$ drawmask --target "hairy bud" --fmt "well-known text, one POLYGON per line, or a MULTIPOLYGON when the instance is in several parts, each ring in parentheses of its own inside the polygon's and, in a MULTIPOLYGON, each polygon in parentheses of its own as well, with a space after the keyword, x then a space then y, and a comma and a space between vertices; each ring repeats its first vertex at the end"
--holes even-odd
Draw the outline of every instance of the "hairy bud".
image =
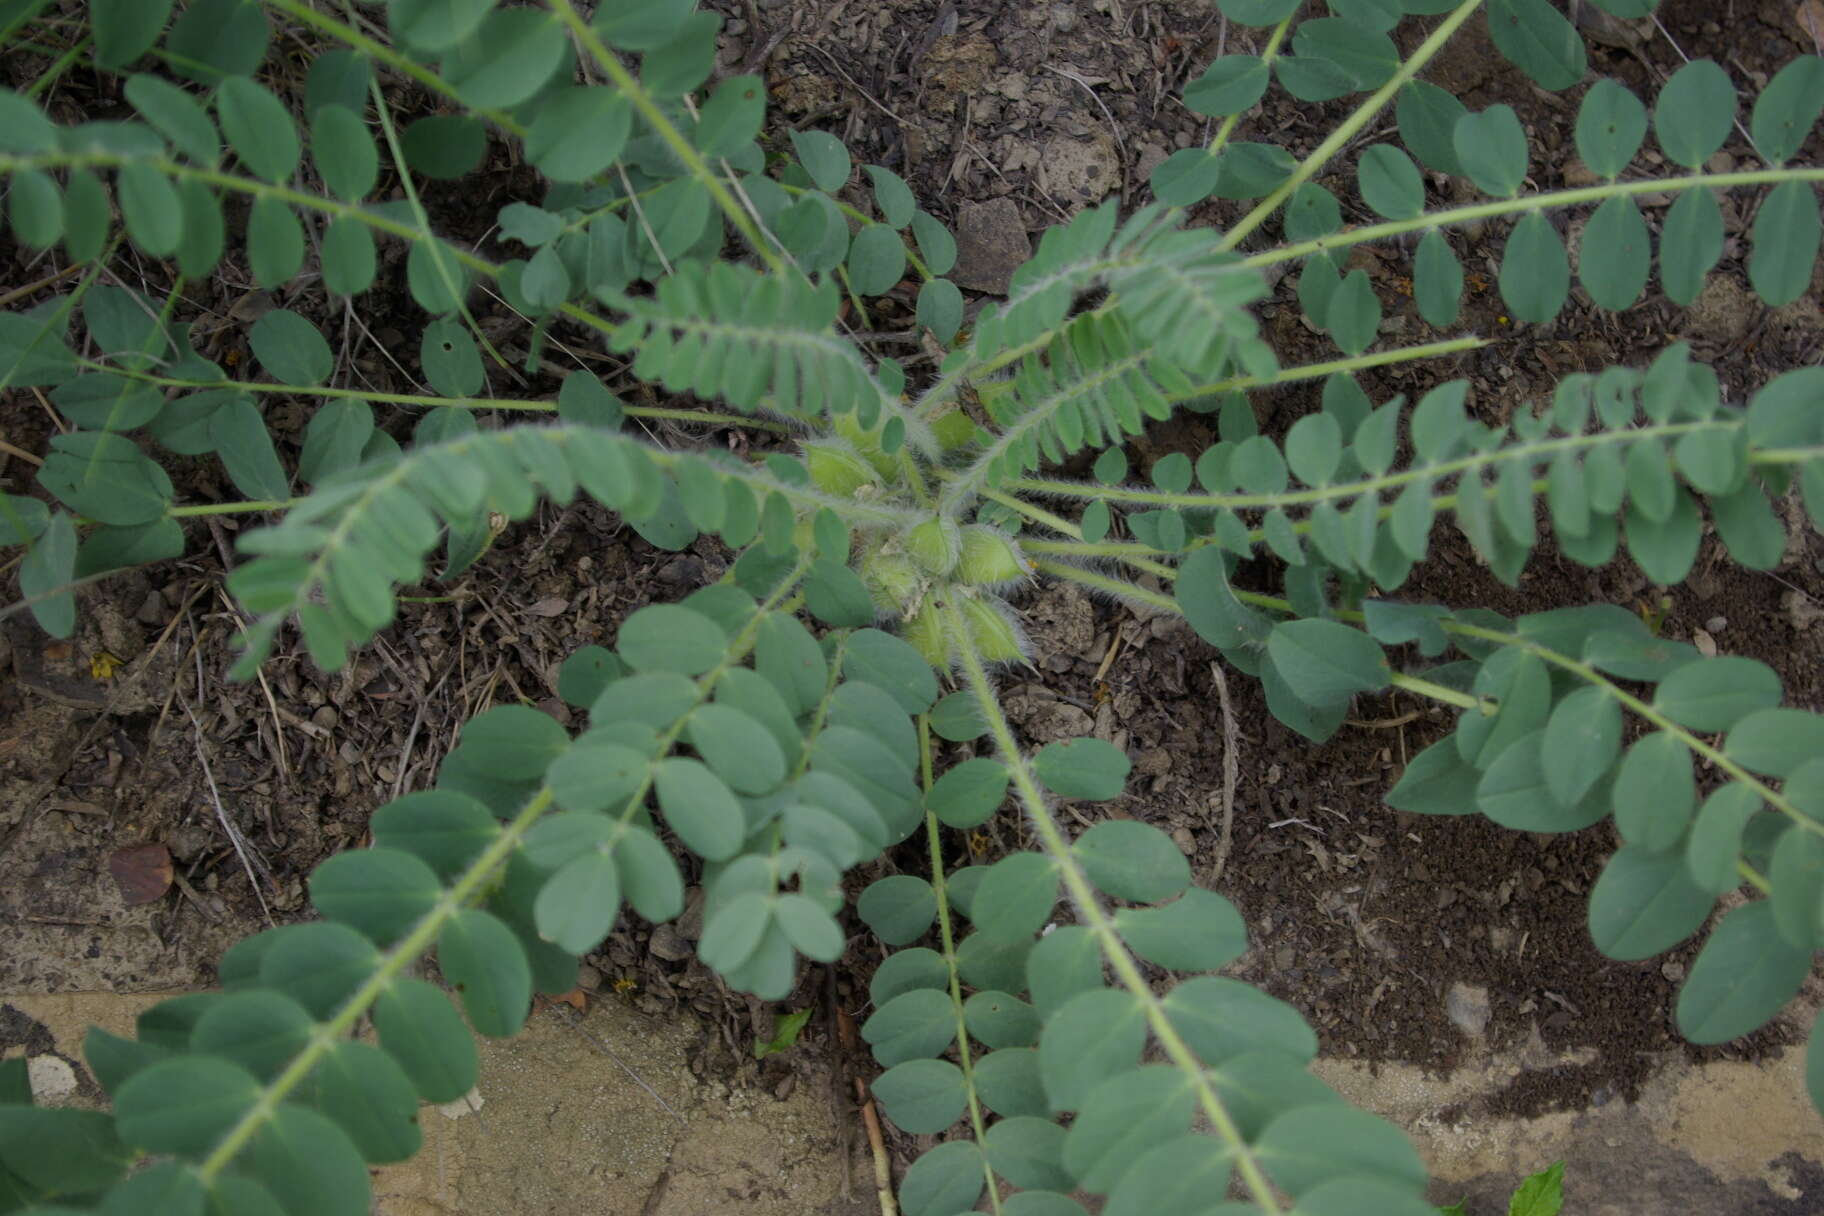
POLYGON ((902 554, 873 551, 864 555, 859 565, 859 572, 876 605, 881 611, 894 615, 904 614, 918 599, 925 577, 913 563, 902 554))
POLYGON ((970 525, 961 529, 961 554, 956 575, 963 583, 987 586, 1005 586, 1030 576, 1031 568, 1010 536, 999 529, 983 525, 970 525))
POLYGON ((960 598, 959 607, 968 625, 972 644, 985 662, 994 663, 1027 661, 1029 646, 1024 631, 1017 622, 1010 607, 1002 600, 993 597, 973 598, 960 598))
POLYGON ((904 537, 904 550, 921 568, 935 575, 949 575, 956 567, 963 551, 958 526, 949 518, 937 517, 928 519, 909 530, 904 537))
POLYGON ((804 459, 814 485, 823 492, 849 498, 864 485, 877 484, 879 479, 871 466, 850 450, 827 443, 805 444, 804 459))

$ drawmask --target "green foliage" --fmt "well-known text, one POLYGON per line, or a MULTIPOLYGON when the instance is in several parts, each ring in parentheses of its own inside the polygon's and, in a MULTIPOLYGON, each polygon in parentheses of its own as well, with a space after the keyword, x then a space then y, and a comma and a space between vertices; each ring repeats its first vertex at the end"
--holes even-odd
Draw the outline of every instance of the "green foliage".
MULTIPOLYGON (((1574 832, 1611 817, 1622 842, 1588 898, 1591 940, 1615 959, 1648 959, 1703 931, 1724 894, 1752 887, 1710 930, 1676 1003, 1687 1038, 1720 1043, 1766 1024, 1799 988, 1824 937, 1824 717, 1789 705, 1771 668, 1663 639, 1634 613, 1607 604, 1518 615, 1394 599, 1447 519, 1498 578, 1515 585, 1540 543, 1590 567, 1627 555, 1657 584, 1685 579, 1709 527, 1736 565, 1767 570, 1785 551, 1784 494, 1824 525, 1824 436, 1816 368, 1785 373, 1736 402, 1682 344, 1640 368, 1574 373, 1497 425, 1471 412, 1466 380, 1375 403, 1352 371, 1480 346, 1478 337, 1401 347, 1374 279, 1345 261, 1351 245, 1403 238, 1417 315, 1441 331, 1458 325, 1473 265, 1496 265, 1503 324, 1550 325, 1577 288, 1600 310, 1695 299, 1726 246, 1718 190, 1758 192, 1744 250, 1749 284, 1773 308, 1808 289, 1821 243, 1816 181, 1801 152, 1824 107, 1824 65, 1802 56, 1747 99, 1717 63, 1691 62, 1648 99, 1609 79, 1582 89, 1569 139, 1598 185, 1533 194, 1533 138, 1508 106, 1474 112, 1420 75, 1463 21, 1485 19, 1493 47, 1543 90, 1582 88, 1589 64, 1576 28, 1547 0, 1334 0, 1322 14, 1286 0, 1218 0, 1226 20, 1272 30, 1263 50, 1199 64, 1184 103, 1224 124, 1155 169, 1151 206, 1090 208, 1046 233, 1006 294, 965 323, 955 240, 904 179, 815 128, 770 135, 759 78, 711 79, 720 18, 674 0, 508 7, 489 0, 391 0, 356 28, 316 11, 311 27, 330 42, 302 82, 266 70, 266 5, 204 0, 89 5, 89 63, 117 75, 134 120, 59 127, 34 96, 0 90, 0 166, 17 243, 90 270, 67 292, 0 315, 0 387, 40 388, 63 419, 30 495, 0 496, 0 540, 20 548, 19 593, 46 631, 72 633, 78 580, 183 553, 185 518, 229 511, 283 512, 241 533, 229 588, 248 617, 241 679, 292 636, 327 671, 394 623, 401 588, 461 574, 540 503, 596 502, 664 550, 713 536, 737 555, 725 580, 623 619, 613 645, 578 649, 556 681, 579 730, 517 704, 469 720, 434 783, 374 812, 373 845, 323 862, 309 884, 321 920, 255 935, 221 959, 222 990, 158 1004, 130 1040, 95 1031, 84 1047, 113 1112, 38 1111, 10 1072, 0 1077, 0 1180, 12 1202, 81 1210, 365 1212, 367 1167, 417 1150, 416 1102, 452 1102, 476 1083, 474 1033, 514 1034, 537 991, 562 991, 626 908, 655 923, 683 913, 686 882, 705 891, 699 959, 733 988, 779 1002, 862 927, 887 946, 862 1034, 880 1067, 873 1096, 904 1132, 948 1136, 905 1173, 901 1210, 948 1216, 992 1193, 1012 1216, 1080 1214, 1079 1189, 1117 1216, 1200 1210, 1235 1182, 1241 1213, 1426 1212, 1424 1172, 1407 1141, 1308 1074, 1317 1039, 1294 1008, 1217 972, 1246 951, 1245 920, 1155 827, 1118 815, 1076 832, 1057 802, 1121 797, 1129 758, 1095 737, 1023 748, 996 696, 993 668, 1034 657, 1007 597, 1041 573, 1182 615, 1295 731, 1321 743, 1362 699, 1394 687, 1452 708, 1455 729, 1413 756, 1387 801, 1417 814, 1480 814, 1517 831, 1574 832), (195 282, 234 250, 262 287, 289 285, 315 247, 326 293, 359 298, 396 262, 423 317, 417 368, 434 394, 367 399, 302 292, 251 326, 252 368, 238 379, 197 349, 179 281, 162 298, 96 280, 123 242, 195 282), (615 384, 569 368, 554 403, 482 399, 505 358, 472 323, 470 287, 484 282, 532 324, 523 375, 539 375, 561 326, 627 362, 615 384), (497 265, 437 233, 414 182, 466 178, 502 140, 548 187, 500 208, 499 235, 520 255, 497 265), (756 458, 649 442, 625 420, 697 414, 622 400, 635 381, 732 412, 719 424, 790 432, 800 452, 756 458), (1360 100, 1310 158, 1230 136, 1271 88, 1304 102, 1360 100), (1255 317, 1270 266, 1292 264, 1304 319, 1345 357, 1284 369, 1255 317), (1131 475, 1123 443, 1183 407, 1210 415, 1216 442, 1131 475), (918 378, 852 338, 880 310, 907 310, 942 358, 918 378), (1266 435, 1242 390, 1320 378, 1321 407, 1266 435), (1017 813, 1028 850, 954 869, 949 836, 1017 813), (180 505, 169 458, 212 462, 247 502, 180 505), (443 111, 403 121, 376 86, 376 66, 412 75, 443 111), (1343 197, 1312 179, 1389 106, 1392 135, 1336 166, 1343 197), (279 395, 307 403, 302 435, 275 441, 263 403, 279 395), (1753 161, 1708 174, 1745 101, 1753 161), (1238 563, 1271 557, 1283 596, 1236 589, 1238 563), (1254 204, 1224 231, 1184 222, 1207 199, 1254 204), (1244 241, 1277 214, 1282 244, 1243 255, 1244 241), (1090 481, 1038 475, 1089 452, 1090 481), (497 427, 481 408, 557 416, 497 427), (410 973, 431 952, 451 993, 410 973), (1460 179, 1454 205, 1421 170, 1460 179), (950 763, 936 740, 975 745, 950 763)), ((1523 1184, 1512 1212, 1548 1216, 1563 1202, 1560 1166, 1523 1184)), ((790 1046, 805 1008, 756 1054, 790 1046)), ((1807 1086, 1824 1110, 1815 1033, 1807 1086)), ((36 28, 25 4, 0 39, 36 28)))

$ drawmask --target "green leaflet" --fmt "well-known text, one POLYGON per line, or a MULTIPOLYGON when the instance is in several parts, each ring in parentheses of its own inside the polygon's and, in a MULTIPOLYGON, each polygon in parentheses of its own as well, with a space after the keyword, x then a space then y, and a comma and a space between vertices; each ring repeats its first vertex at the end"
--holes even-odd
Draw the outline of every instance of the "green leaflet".
MULTIPOLYGON (((1163 158, 1133 208, 1085 207, 1036 244, 990 300, 921 187, 882 165, 860 166, 832 128, 764 144, 767 92, 754 76, 712 83, 722 18, 677 0, 598 4, 581 31, 565 7, 389 0, 358 31, 390 46, 317 55, 301 80, 267 69, 264 10, 243 0, 99 1, 74 15, 133 114, 59 127, 31 94, 0 91, 9 235, 86 270, 0 318, 0 387, 43 389, 55 428, 38 488, 0 501, 22 593, 46 628, 71 635, 80 579, 181 553, 197 510, 255 512, 228 588, 248 615, 242 679, 280 644, 329 671, 575 510, 593 537, 622 527, 667 553, 633 571, 668 590, 612 604, 528 584, 554 629, 491 709, 462 724, 435 785, 386 804, 372 816, 373 847, 337 853, 310 877, 321 918, 237 944, 220 962, 221 989, 156 1005, 137 1038, 90 1036, 91 1070, 117 1100, 115 1117, 15 1104, 0 1147, 7 1175, 89 1197, 109 1210, 364 1212, 368 1165, 410 1156, 419 1099, 448 1102, 477 1078, 473 1032, 511 1034, 538 991, 562 991, 622 914, 699 924, 698 959, 765 1002, 851 948, 906 947, 875 961, 864 1035, 884 1069, 874 1088, 902 1130, 938 1137, 973 1110, 990 1117, 918 1158, 904 1175, 900 1209, 954 1216, 999 1187, 1006 1216, 1082 1216, 1071 1194, 1100 1194, 1107 1215, 1250 1210, 1225 1202, 1239 1146, 1198 1121, 1207 1084, 1270 1182, 1306 1216, 1426 1213, 1423 1170, 1389 1127, 1346 1107, 1302 1066, 1316 1052, 1311 1028, 1264 992, 1209 974, 1161 981, 1149 968, 1208 973, 1246 948, 1242 915, 1145 818, 1065 801, 1125 799, 1133 773, 1116 714, 1145 666, 1123 648, 1142 639, 1098 603, 1092 632, 1119 644, 1064 656, 1049 602, 998 597, 1000 576, 1075 581, 1159 630, 1176 614, 1293 730, 1317 741, 1343 729, 1359 698, 1400 687, 1451 707, 1456 728, 1410 737, 1387 801, 1539 832, 1580 830, 1613 813, 1622 844, 1589 894, 1589 930, 1598 949, 1637 960, 1674 947, 1749 876, 1772 886, 1735 909, 1690 968, 1678 1016, 1705 1043, 1750 1031, 1794 991, 1824 933, 1821 719, 1783 706, 1773 669, 1661 634, 1658 600, 1533 613, 1508 622, 1473 602, 1396 604, 1442 508, 1489 574, 1518 588, 1544 514, 1565 557, 1606 565, 1622 541, 1646 578, 1676 600, 1711 525, 1716 555, 1744 570, 1784 560, 1795 481, 1813 522, 1824 518, 1815 368, 1746 386, 1675 345, 1639 370, 1597 367, 1492 397, 1432 373, 1396 372, 1418 404, 1369 398, 1424 324, 1450 337, 1486 323, 1555 325, 1571 295, 1620 311, 1656 292, 1695 301, 1733 230, 1714 188, 1601 196, 1562 214, 1525 196, 1533 143, 1580 156, 1593 182, 1707 171, 1739 113, 1733 67, 1685 66, 1652 98, 1604 80, 1528 125, 1504 105, 1472 114, 1446 89, 1414 78, 1387 97, 1398 141, 1363 148, 1337 182, 1301 182, 1230 250, 1225 227, 1174 209, 1266 196, 1288 181, 1297 159, 1227 124, 1163 158), (251 364, 234 362, 187 287, 153 299, 115 285, 115 207, 141 261, 163 262, 193 288, 222 268, 271 294, 243 323, 251 364), (402 263, 423 317, 346 349, 309 307, 308 266, 338 310, 402 263), (1057 740, 995 699, 1088 659, 1096 738, 1057 740), (1298 306, 1347 356, 1320 368, 1280 367, 1267 287, 1298 245, 1298 306), (374 60, 400 56, 456 103, 407 120, 373 107, 374 60), (482 164, 519 168, 493 232, 445 229, 482 164), (850 875, 928 823, 942 874, 913 868, 864 885, 850 875), (556 367, 556 397, 504 420, 482 396, 511 396, 556 367), (920 565, 904 551, 916 523, 975 540, 920 565), (1448 173, 1501 202, 1445 228, 1448 173), (409 975, 403 944, 434 945, 449 994, 409 975), (179 499, 170 458, 199 461, 210 504, 179 499), (238 1126, 240 1148, 218 1178, 192 1161, 238 1126), (1185 440, 1126 448, 1184 406, 1185 440), (1399 228, 1366 261, 1347 222, 1399 228), (971 613, 985 677, 942 611, 971 613), (383 167, 376 138, 399 126, 403 165, 383 167), (983 536, 1020 547, 993 579, 983 536), (370 359, 397 360, 395 392, 380 393, 370 359)), ((1220 17, 1264 33, 1246 52, 1185 65, 1192 113, 1244 120, 1272 86, 1307 104, 1358 96, 1395 78, 1416 29, 1402 17, 1468 16, 1449 0, 1219 0, 1220 17)), ((1812 280, 1821 241, 1815 187, 1770 171, 1728 214, 1753 220, 1739 251, 1754 290, 1780 307, 1812 280)), ((1476 17, 1501 55, 1546 90, 1585 76, 1581 35, 1549 0, 1487 0, 1476 17)), ((1749 139, 1761 164, 1795 163, 1824 107, 1824 68, 1798 58, 1750 99, 1749 139)), ((8 49, 39 34, 37 0, 0 1, 8 49)), ((536 552, 580 565, 650 550, 554 546, 536 552)), ((1596 7, 1637 19, 1647 0, 1600 0, 1596 7)))

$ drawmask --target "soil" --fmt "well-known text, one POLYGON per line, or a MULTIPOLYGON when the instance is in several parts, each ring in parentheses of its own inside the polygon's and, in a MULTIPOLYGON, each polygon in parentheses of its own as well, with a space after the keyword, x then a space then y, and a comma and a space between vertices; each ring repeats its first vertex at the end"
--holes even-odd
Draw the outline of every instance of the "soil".
MULTIPOLYGON (((0 802, 0 991, 149 990, 207 983, 222 947, 265 924, 305 915, 304 877, 324 856, 361 843, 373 808, 429 781, 469 715, 518 698, 570 719, 556 695, 557 664, 580 645, 612 642, 618 620, 641 603, 677 598, 719 574, 729 555, 708 540, 679 555, 655 550, 597 507, 541 508, 452 585, 413 590, 396 623, 341 674, 320 674, 297 647, 277 654, 253 685, 225 680, 241 618, 219 588, 236 523, 191 524, 186 558, 114 577, 82 592, 79 634, 56 644, 14 618, 1 633, 0 802), (121 849, 164 845, 174 874, 168 895, 128 907, 109 865, 121 849)), ((1512 1058, 1512 1085, 1482 1109, 1518 1115, 1630 1099, 1653 1062, 1669 1053, 1752 1058, 1796 1040, 1787 1021, 1724 1048, 1694 1049, 1677 1037, 1670 1013, 1692 946, 1637 965, 1604 960, 1588 942, 1584 901, 1616 841, 1607 825, 1559 837, 1517 835, 1475 816, 1445 819, 1398 814, 1380 801, 1407 759, 1450 729, 1447 716, 1398 696, 1360 702, 1338 737, 1316 748, 1272 720, 1252 679, 1213 668, 1217 655, 1181 626, 1051 585, 1021 603, 1041 656, 1036 669, 1006 673, 1007 704, 1028 744, 1088 732, 1126 746, 1136 765, 1129 795, 1096 811, 1160 824, 1248 918, 1254 948, 1232 970, 1297 1006, 1317 1028, 1325 1054, 1444 1070, 1476 1057, 1512 1058), (1239 776, 1224 842, 1223 761, 1231 744, 1239 776)), ((903 173, 927 208, 949 219, 970 204, 1011 204, 1028 234, 1106 197, 1137 205, 1152 165, 1210 132, 1174 96, 1211 56, 1250 39, 1200 0, 1068 0, 1041 6, 985 0, 717 0, 727 22, 721 68, 765 72, 778 130, 818 126, 842 136, 858 159, 903 173)), ((1573 370, 1650 359, 1669 339, 1688 338, 1736 401, 1781 371, 1818 362, 1824 345, 1819 286, 1787 308, 1768 311, 1747 292, 1744 264, 1751 203, 1728 202, 1729 248, 1695 309, 1654 299, 1616 316, 1577 300, 1549 327, 1512 326, 1492 289, 1498 241, 1452 234, 1459 253, 1488 259, 1458 330, 1502 339, 1486 349, 1436 364, 1363 375, 1374 401, 1467 375, 1481 416, 1503 420, 1573 370)), ((1797 525, 1784 562, 1766 575, 1741 571, 1709 537, 1694 576, 1666 602, 1626 558, 1591 572, 1541 547, 1516 590, 1499 585, 1452 532, 1400 596, 1518 613, 1598 601, 1662 611, 1665 634, 1768 661, 1785 680, 1789 704, 1824 710, 1824 542, 1797 525)), ((750 1055, 786 1008, 819 1008, 802 1042, 829 1048, 828 994, 859 1022, 878 948, 860 936, 834 977, 817 970, 778 1008, 730 994, 691 957, 696 904, 677 927, 626 923, 584 964, 578 998, 627 1001, 650 1013, 689 1007, 707 1028, 693 1067, 777 1087, 795 1065, 750 1055)), ((1809 42, 1782 1, 1667 0, 1658 30, 1629 27, 1591 50, 1593 68, 1647 92, 1688 56, 1714 56, 1753 89, 1809 42)), ((233 254, 210 281, 186 287, 186 308, 234 350, 260 311, 283 303, 344 332, 338 374, 382 392, 415 385, 390 352, 415 349, 424 320, 393 274, 355 310, 330 312, 314 284, 260 293, 233 254)), ((1575 179, 1570 100, 1536 91, 1472 32, 1424 74, 1475 107, 1505 101, 1538 133, 1531 183, 1546 190, 1575 179)), ((504 258, 488 237, 498 205, 538 190, 497 145, 478 179, 425 192, 439 229, 504 258)), ((1235 134, 1307 151, 1347 107, 1299 105, 1276 93, 1235 134)), ((1302 323, 1288 279, 1261 312, 1286 365, 1335 353, 1302 323)), ((42 454, 55 423, 28 393, 13 391, 0 429, 11 448, 42 454)), ((122 106, 112 85, 76 72, 58 87, 58 113, 105 119, 122 106)), ((1194 415, 1134 441, 1136 467, 1214 438, 1194 415)), ((1313 388, 1259 394, 1262 425, 1279 434, 1316 402, 1313 388)), ((987 861, 1023 843, 1004 817, 983 836, 955 842, 955 862, 987 861)), ((218 472, 194 460, 172 470, 186 501, 234 497, 218 472)), ((1354 256, 1397 302, 1404 251, 1363 249, 1354 256)), ((612 374, 620 366, 560 329, 550 358, 612 374)), ((1409 304, 1390 307, 1383 335, 1394 344, 1437 338, 1409 304)), ((0 240, 7 281, 29 283, 58 267, 0 240)), ((485 295, 478 315, 511 354, 525 334, 485 295)), ((496 374, 491 393, 553 396, 554 378, 496 374)), ((669 426, 664 441, 742 446, 746 435, 669 426)), ((35 493, 28 463, 0 448, 0 486, 35 493)), ((307 414, 291 402, 272 416, 289 460, 307 414)), ((118 269, 131 285, 162 291, 165 267, 131 261, 118 269)), ((44 65, 20 52, 4 68, 17 86, 44 65)), ((1240 212, 1226 203, 1198 209, 1195 222, 1225 225, 1240 212)), ((395 410, 384 425, 405 437, 416 418, 395 410)), ((429 99, 387 86, 407 113, 429 99)), ((1347 175, 1320 177, 1350 206, 1347 175)), ((1253 585, 1274 590, 1278 574, 1262 566, 1253 585)))

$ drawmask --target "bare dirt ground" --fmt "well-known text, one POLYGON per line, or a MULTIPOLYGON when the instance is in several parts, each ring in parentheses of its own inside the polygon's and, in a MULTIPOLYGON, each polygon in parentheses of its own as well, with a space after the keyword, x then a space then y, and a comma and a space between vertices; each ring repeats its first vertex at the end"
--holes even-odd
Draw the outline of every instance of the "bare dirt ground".
MULTIPOLYGON (((56 643, 14 617, 0 636, 0 837, 0 992, 144 991, 207 983, 223 947, 264 925, 305 915, 304 877, 322 857, 362 842, 373 808, 430 780, 466 718, 499 701, 525 700, 568 720, 554 685, 558 663, 580 645, 611 642, 619 619, 641 603, 676 598, 720 573, 729 555, 707 540, 680 554, 656 551, 596 507, 542 508, 453 584, 411 589, 398 621, 345 672, 323 676, 298 649, 279 654, 249 686, 224 680, 241 618, 219 588, 236 524, 191 525, 186 558, 117 577, 83 592, 80 633, 56 643), (134 879, 162 880, 161 847, 171 876, 146 903, 123 902, 134 879)), ((1236 729, 1227 743, 1213 653, 1186 630, 1061 587, 1037 587, 1021 605, 1043 656, 1036 669, 1005 674, 1007 702, 1028 743, 1089 732, 1126 746, 1136 765, 1130 792, 1105 812, 1161 824, 1248 918, 1255 948, 1234 969, 1305 1012, 1329 1056, 1441 1072, 1477 1055, 1538 1061, 1454 1113, 1465 1118, 1588 1110, 1635 1097, 1652 1064, 1668 1055, 1757 1058, 1793 1040, 1785 1022, 1723 1049, 1688 1048, 1671 1027, 1672 1000, 1691 951, 1626 965, 1596 955, 1583 924, 1587 891, 1616 843, 1607 825, 1560 837, 1517 835, 1481 820, 1402 816, 1380 801, 1408 758, 1450 728, 1439 712, 1397 697, 1362 703, 1337 739, 1315 748, 1272 721, 1252 680, 1226 673, 1236 729), (1222 849, 1224 748, 1239 772, 1222 849)), ((984 299, 1005 285, 1005 251, 1094 201, 1144 202, 1150 167, 1209 132, 1174 96, 1211 56, 1253 37, 1191 0, 1072 0, 1036 5, 977 0, 726 0, 725 71, 762 70, 775 105, 774 132, 817 126, 908 178, 924 207, 958 222, 965 253, 958 279, 984 299)), ((1733 398, 1824 353, 1820 286, 1786 309, 1767 310, 1748 292, 1742 260, 1753 200, 1727 203, 1729 248, 1694 310, 1653 298, 1619 316, 1574 303, 1549 327, 1509 325, 1492 286, 1500 232, 1452 235, 1473 284, 1460 329, 1503 340, 1460 359, 1363 376, 1376 402, 1458 375, 1474 380, 1473 407, 1492 420, 1530 406, 1568 371, 1648 359, 1670 340, 1689 339, 1733 398)), ((807 972, 792 999, 775 1007, 730 994, 692 958, 692 913, 677 927, 624 923, 585 964, 574 999, 697 1019, 693 1069, 736 1085, 790 1085, 804 1061, 751 1056, 786 1009, 816 1008, 799 1052, 867 1077, 872 1063, 840 1052, 830 1011, 866 1018, 866 980, 883 954, 862 934, 838 968, 807 972)), ((1763 659, 1782 674, 1791 704, 1824 709, 1824 543, 1796 526, 1785 562, 1768 575, 1738 570, 1709 539, 1695 576, 1662 607, 1667 635, 1763 659)), ((1747 94, 1810 43, 1785 0, 1668 0, 1660 25, 1598 29, 1591 67, 1647 94, 1688 56, 1717 58, 1747 94)), ((187 288, 186 303, 232 357, 252 320, 276 303, 306 311, 345 335, 341 366, 353 383, 410 392, 416 373, 391 353, 414 350, 423 319, 395 280, 344 312, 310 282, 263 294, 232 255, 211 281, 187 288)), ((1501 587, 1461 544, 1444 540, 1401 596, 1516 613, 1596 601, 1660 611, 1659 592, 1625 559, 1594 573, 1541 549, 1517 590, 1501 587)), ((1569 98, 1538 92, 1473 33, 1424 73, 1472 106, 1511 103, 1536 133, 1532 184, 1546 190, 1576 179, 1569 98)), ((477 179, 426 193, 441 229, 490 253, 495 209, 538 188, 497 146, 477 179)), ((1270 97, 1236 134, 1305 151, 1347 110, 1270 97)), ((1439 338, 1400 297, 1404 250, 1358 251, 1389 303, 1385 342, 1439 338)), ((1333 353, 1301 323, 1289 280, 1263 309, 1287 365, 1333 353)), ((0 425, 11 447, 40 454, 57 421, 29 393, 11 392, 0 425)), ((110 118, 123 112, 115 84, 76 72, 56 91, 59 114, 110 118)), ((1215 437, 1195 415, 1146 435, 1129 449, 1136 467, 1215 437)), ((1314 388, 1261 394, 1256 409, 1276 434, 1316 404, 1314 388)), ((187 501, 233 498, 233 488, 203 462, 179 462, 173 473, 187 501)), ((987 861, 1022 843, 1015 822, 955 843, 954 862, 987 861)), ((613 376, 620 366, 560 329, 552 358, 613 376)), ((0 240, 6 281, 28 283, 57 268, 0 240)), ((270 417, 289 459, 307 414, 295 401, 270 417)), ((166 268, 130 261, 117 268, 126 284, 162 292, 166 268)), ((33 493, 29 461, 0 453, 0 486, 33 493)), ((494 395, 552 396, 554 379, 497 380, 494 395)), ((0 1017, 0 1047, 29 1046, 32 1019, 0 1017)), ((667 442, 732 444, 732 434, 674 427, 667 442)), ((478 314, 512 348, 507 312, 484 297, 478 314)), ((44 65, 22 51, 1 68, 18 84, 44 65)), ((1223 225, 1236 214, 1225 204, 1199 209, 1195 222, 1223 225)), ((1320 176, 1349 206, 1351 174, 1320 176)), ((416 418, 399 410, 385 425, 406 437, 416 418)), ((1269 589, 1278 575, 1264 562, 1246 576, 1269 589)), ((427 99, 387 86, 407 111, 427 99)))

